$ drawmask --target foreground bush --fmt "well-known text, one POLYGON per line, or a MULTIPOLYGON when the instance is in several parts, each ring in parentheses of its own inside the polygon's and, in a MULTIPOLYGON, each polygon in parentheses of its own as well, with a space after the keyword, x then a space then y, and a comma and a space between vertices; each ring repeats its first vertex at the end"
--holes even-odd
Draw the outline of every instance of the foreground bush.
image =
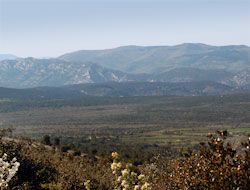
MULTIPOLYGON (((219 131, 217 135, 208 135, 209 140, 208 144, 200 143, 201 147, 200 151, 196 152, 190 152, 190 154, 185 154, 186 157, 168 161, 168 163, 156 162, 161 170, 157 173, 159 180, 154 182, 156 190, 157 189, 216 189, 245 190, 250 189, 250 136, 247 142, 241 144, 244 146, 238 152, 232 148, 231 143, 226 143, 227 133, 226 131, 219 131), (164 175, 165 179, 160 178, 164 175)), ((156 172, 156 169, 150 171, 148 175, 156 172)))
MULTIPOLYGON (((8 154, 8 162, 13 164, 8 165, 12 169, 11 165, 16 166, 12 170, 10 177, 4 178, 7 185, 0 187, 15 190, 37 190, 41 189, 58 190, 104 190, 111 190, 115 189, 124 190, 145 190, 150 189, 154 190, 171 189, 226 189, 245 190, 250 189, 250 139, 248 138, 247 142, 242 143, 242 148, 236 151, 232 147, 230 143, 227 143, 227 131, 222 131, 215 135, 208 135, 209 140, 208 143, 200 143, 201 147, 199 151, 186 151, 181 158, 169 160, 164 158, 162 154, 155 158, 155 161, 137 166, 123 162, 117 153, 102 155, 97 155, 91 158, 86 155, 76 154, 72 154, 69 152, 56 152, 52 147, 37 143, 28 139, 8 140, 0 138, 0 152, 2 156, 6 153, 8 154), (17 159, 20 164, 14 165, 17 159)), ((1 172, 5 172, 4 168, 1 172)), ((5 162, 3 158, 2 163, 5 162)))
POLYGON ((8 156, 5 152, 1 159, 0 160, 0 189, 3 190, 8 188, 8 185, 11 180, 15 175, 20 165, 20 163, 16 161, 18 160, 15 158, 14 158, 10 161, 8 161, 8 156))
POLYGON ((125 163, 119 162, 119 155, 117 152, 113 152, 112 154, 113 162, 111 165, 112 172, 115 176, 115 184, 114 189, 119 190, 131 190, 129 189, 138 190, 147 190, 151 189, 151 188, 150 184, 146 181, 145 176, 146 175, 140 174, 138 177, 138 174, 132 170, 133 165, 130 163, 125 163))
POLYGON ((250 185, 250 156, 249 148, 250 138, 245 145, 245 154, 237 154, 236 150, 233 150, 230 143, 225 144, 225 141, 227 133, 226 131, 222 132, 219 132, 219 136, 215 136, 211 135, 208 136, 209 140, 207 147, 204 143, 200 143, 202 147, 200 152, 192 154, 190 157, 185 159, 184 161, 176 160, 171 161, 171 165, 175 167, 170 175, 170 180, 173 188, 179 188, 183 189, 187 187, 190 189, 197 189, 201 188, 206 189, 249 189, 250 185))

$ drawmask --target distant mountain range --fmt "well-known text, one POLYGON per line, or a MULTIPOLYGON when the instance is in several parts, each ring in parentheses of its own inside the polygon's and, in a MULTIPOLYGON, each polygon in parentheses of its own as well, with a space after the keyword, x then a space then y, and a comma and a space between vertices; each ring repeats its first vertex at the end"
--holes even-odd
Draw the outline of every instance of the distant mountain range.
POLYGON ((225 70, 231 72, 237 72, 250 67, 250 47, 244 46, 211 46, 203 44, 195 44, 188 43, 174 46, 154 46, 148 47, 132 46, 128 46, 105 50, 83 50, 63 55, 58 58, 73 61, 80 61, 84 62, 89 61, 97 63, 105 67, 129 73, 156 73, 156 74, 172 70, 176 68, 189 67, 207 70, 217 70, 215 69, 225 70))
MULTIPOLYGON (((128 46, 105 50, 84 50, 63 55, 57 58, 46 59, 24 58, 11 57, 0 61, 0 86, 8 88, 32 88, 41 86, 58 87, 68 85, 91 83, 101 85, 100 83, 115 82, 122 82, 123 87, 128 82, 135 82, 135 84, 147 84, 152 90, 151 92, 147 91, 146 95, 151 93, 160 95, 164 94, 162 90, 162 84, 175 85, 192 84, 196 83, 211 82, 216 85, 216 90, 218 86, 230 88, 229 93, 237 89, 242 90, 242 87, 250 84, 250 48, 246 46, 223 46, 219 47, 202 44, 182 44, 175 46, 156 46, 150 47, 128 46), (153 90, 152 85, 158 86, 161 92, 157 92, 153 90)), ((103 95, 108 95, 101 93, 98 88, 97 92, 103 95)), ((1 53, 0 59, 4 57, 1 53)), ((139 91, 133 94, 140 94, 139 91)), ((125 94, 118 92, 122 96, 125 94)), ((176 95, 182 93, 172 93, 176 95)))
POLYGON ((0 61, 5 60, 13 60, 19 58, 17 56, 10 54, 0 54, 0 61))
POLYGON ((9 60, 5 60, 0 62, 0 86, 4 87, 21 88, 25 88, 41 86, 59 86, 71 84, 88 83, 102 82, 111 81, 122 81, 125 74, 119 71, 115 71, 110 69, 103 68, 102 66, 87 62, 89 63, 74 62, 57 59, 44 59, 24 58, 26 59, 9 60))

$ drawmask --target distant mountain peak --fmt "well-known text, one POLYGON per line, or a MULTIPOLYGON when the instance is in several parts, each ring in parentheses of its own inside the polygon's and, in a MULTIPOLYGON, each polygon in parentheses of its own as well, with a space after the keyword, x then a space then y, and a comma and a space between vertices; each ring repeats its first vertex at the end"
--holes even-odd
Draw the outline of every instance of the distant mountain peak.
POLYGON ((0 61, 5 60, 14 60, 18 58, 17 56, 10 54, 0 54, 0 61))

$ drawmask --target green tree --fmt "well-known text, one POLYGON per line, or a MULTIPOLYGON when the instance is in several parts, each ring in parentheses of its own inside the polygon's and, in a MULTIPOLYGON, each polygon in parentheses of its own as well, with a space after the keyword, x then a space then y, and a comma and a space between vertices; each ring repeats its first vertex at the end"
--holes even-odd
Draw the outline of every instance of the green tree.
POLYGON ((60 145, 60 141, 59 137, 55 137, 54 140, 54 144, 55 146, 59 146, 60 145))
POLYGON ((44 135, 42 139, 42 143, 46 145, 51 145, 50 136, 48 135, 44 135))

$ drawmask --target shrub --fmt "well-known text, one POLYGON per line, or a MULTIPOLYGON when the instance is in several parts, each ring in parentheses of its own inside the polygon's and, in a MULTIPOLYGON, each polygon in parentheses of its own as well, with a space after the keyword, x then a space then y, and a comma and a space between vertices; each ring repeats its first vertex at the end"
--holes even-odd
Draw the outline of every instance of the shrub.
POLYGON ((230 143, 225 143, 225 139, 227 138, 227 131, 219 131, 217 135, 208 134, 209 141, 207 145, 204 143, 200 143, 202 149, 198 152, 194 152, 188 157, 181 159, 171 160, 169 164, 169 168, 171 171, 168 175, 168 188, 171 189, 238 189, 250 189, 250 153, 249 149, 250 143, 250 136, 247 143, 243 143, 244 147, 243 148, 245 152, 244 154, 238 154, 232 147, 230 143))
MULTIPOLYGON (((249 181, 250 177, 250 137, 242 145, 241 152, 233 149, 230 143, 227 143, 227 131, 219 131, 217 135, 208 134, 208 143, 200 143, 200 149, 196 151, 189 149, 185 150, 178 159, 167 159, 163 153, 155 158, 155 161, 138 165, 133 165, 123 161, 117 153, 107 154, 86 155, 80 153, 69 155, 69 153, 59 152, 53 151, 48 147, 26 138, 7 140, 0 135, 0 156, 4 156, 0 159, 0 163, 11 169, 9 174, 0 175, 4 179, 3 183, 8 184, 8 186, 2 185, 1 188, 16 190, 37 190, 41 189, 60 190, 79 190, 83 189, 92 190, 109 190, 113 189, 122 190, 142 190, 151 189, 155 190, 170 189, 230 189, 241 190, 250 189, 249 181), (16 158, 20 164, 16 163, 16 158)), ((1 169, 2 174, 8 170, 1 169)))
POLYGON ((141 174, 138 177, 138 174, 136 172, 132 171, 132 164, 130 163, 126 163, 119 162, 119 156, 117 152, 113 152, 112 154, 113 162, 111 165, 112 172, 115 176, 115 180, 114 189, 119 190, 147 190, 151 189, 151 187, 149 183, 147 182, 146 181, 145 175, 141 174))
POLYGON ((0 160, 0 186, 1 190, 6 189, 7 189, 11 180, 15 175, 19 168, 20 164, 15 157, 9 162, 8 159, 8 157, 6 153, 5 152, 1 159, 0 160))
POLYGON ((42 142, 43 144, 47 145, 51 145, 50 136, 49 135, 45 135, 44 137, 43 135, 42 142))

